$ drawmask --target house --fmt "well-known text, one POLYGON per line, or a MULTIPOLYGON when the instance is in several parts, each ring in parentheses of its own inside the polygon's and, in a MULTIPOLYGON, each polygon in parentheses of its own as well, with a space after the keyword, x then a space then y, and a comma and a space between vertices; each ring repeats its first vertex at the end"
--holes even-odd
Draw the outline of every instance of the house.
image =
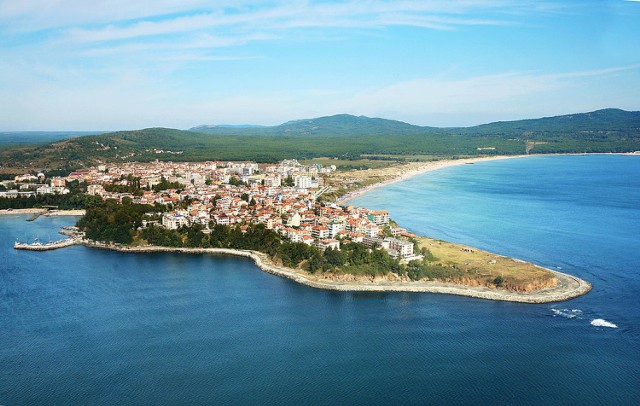
POLYGON ((214 215, 214 219, 217 225, 229 225, 230 223, 230 217, 223 213, 219 214, 214 215))

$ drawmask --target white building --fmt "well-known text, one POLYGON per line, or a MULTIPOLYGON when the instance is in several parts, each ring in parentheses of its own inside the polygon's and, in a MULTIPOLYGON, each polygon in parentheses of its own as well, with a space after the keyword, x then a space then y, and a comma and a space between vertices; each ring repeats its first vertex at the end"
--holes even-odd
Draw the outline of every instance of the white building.
POLYGON ((277 187, 281 186, 281 178, 278 174, 274 176, 268 176, 264 178, 264 185, 267 187, 277 187))
POLYGON ((331 248, 335 250, 340 250, 340 244, 338 240, 332 239, 324 239, 326 240, 319 241, 316 245, 317 247, 323 251, 327 249, 327 248, 331 248))
POLYGON ((379 228, 376 224, 370 223, 371 224, 366 224, 360 231, 366 236, 373 238, 377 237, 379 234, 379 228))
POLYGON ((172 229, 173 230, 177 229, 182 226, 188 226, 189 222, 187 218, 181 214, 177 214, 165 213, 162 217, 162 225, 168 229, 172 229))
POLYGON ((294 179, 294 186, 299 189, 307 189, 311 188, 312 183, 310 177, 300 175, 302 176, 296 176, 294 179))
POLYGON ((327 228, 329 229, 329 233, 331 238, 335 238, 335 237, 340 231, 344 230, 344 226, 343 223, 334 221, 327 224, 327 228))
POLYGON ((36 193, 39 195, 50 194, 57 194, 64 195, 70 193, 70 190, 64 187, 55 187, 44 185, 42 186, 41 186, 36 189, 36 193))
POLYGON ((301 217, 299 213, 297 212, 296 212, 288 219, 287 224, 289 226, 295 227, 299 227, 301 223, 301 217))
POLYGON ((413 250, 414 246, 412 242, 388 237, 384 239, 385 246, 388 243, 389 250, 393 250, 398 252, 399 256, 403 258, 413 257, 413 250))
POLYGON ((316 226, 311 228, 311 233, 314 238, 319 240, 328 238, 330 236, 329 233, 329 229, 325 227, 321 226, 316 226))
POLYGON ((381 211, 371 211, 370 214, 370 218, 375 224, 380 225, 385 225, 389 223, 389 215, 388 211, 384 210, 379 210, 381 211))

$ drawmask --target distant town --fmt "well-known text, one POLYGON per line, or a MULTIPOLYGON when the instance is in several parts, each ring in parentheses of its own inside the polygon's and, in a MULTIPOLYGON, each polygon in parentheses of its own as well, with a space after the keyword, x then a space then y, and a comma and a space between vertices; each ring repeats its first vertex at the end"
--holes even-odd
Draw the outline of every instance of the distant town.
POLYGON ((339 251, 342 244, 352 242, 362 243, 371 248, 377 247, 386 251, 392 258, 407 261, 423 258, 415 252, 411 234, 404 229, 393 226, 387 211, 337 205, 332 202, 321 202, 319 197, 330 188, 324 182, 337 168, 333 165, 303 165, 296 160, 284 160, 276 165, 258 164, 254 162, 201 162, 197 163, 169 162, 106 164, 74 171, 67 176, 47 179, 44 173, 27 174, 2 182, 6 190, 0 192, 0 197, 11 198, 56 194, 61 195, 71 193, 67 185, 72 182, 85 184, 87 194, 120 202, 153 205, 159 209, 155 216, 159 220, 143 220, 141 227, 158 226, 173 230, 200 225, 207 234, 215 225, 238 226, 244 231, 251 225, 262 224, 268 229, 276 232, 291 242, 312 245, 324 251, 328 248, 339 251))

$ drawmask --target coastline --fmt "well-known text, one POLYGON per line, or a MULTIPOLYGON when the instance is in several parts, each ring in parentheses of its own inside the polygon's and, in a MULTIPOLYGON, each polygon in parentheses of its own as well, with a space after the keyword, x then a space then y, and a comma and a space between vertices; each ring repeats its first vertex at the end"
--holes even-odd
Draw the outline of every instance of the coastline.
POLYGON ((0 210, 0 216, 13 215, 38 214, 42 214, 46 212, 47 211, 46 209, 36 208, 27 208, 25 209, 4 209, 0 210))
POLYGON ((375 189, 406 180, 418 175, 448 167, 457 166, 467 164, 474 164, 480 162, 509 159, 524 158, 532 156, 540 156, 538 155, 498 155, 500 156, 480 157, 468 158, 453 160, 455 159, 449 159, 412 164, 403 165, 411 168, 405 169, 395 176, 383 181, 357 189, 335 200, 336 205, 343 205, 347 203, 351 200, 375 189))
POLYGON ((45 214, 43 214, 47 217, 66 216, 83 216, 86 214, 86 210, 82 209, 78 209, 76 210, 53 210, 49 211, 45 214))
POLYGON ((43 215, 47 217, 62 216, 83 216, 87 212, 83 209, 79 210, 51 210, 39 208, 27 208, 25 209, 4 209, 0 210, 0 216, 13 215, 38 214, 43 215))
MULTIPOLYGON (((78 240, 73 243, 64 245, 83 245, 87 247, 134 253, 167 252, 194 254, 229 255, 251 258, 261 270, 311 287, 329 290, 385 292, 423 292, 460 295, 483 299, 529 303, 546 303, 568 300, 585 294, 591 290, 591 284, 577 277, 534 265, 554 275, 558 282, 554 287, 541 289, 527 293, 481 286, 474 286, 434 281, 401 281, 398 275, 390 273, 390 277, 351 281, 330 279, 321 275, 311 274, 304 271, 276 265, 267 255, 256 251, 225 249, 176 248, 156 246, 129 247, 123 246, 105 245, 85 240, 78 240)), ((417 175, 447 167, 489 161, 527 157, 531 155, 520 155, 516 156, 502 156, 482 157, 407 164, 400 167, 400 172, 394 176, 356 190, 336 200, 337 204, 343 204, 374 189, 405 180, 417 175)), ((0 209, 0 215, 41 213, 47 216, 58 216, 63 215, 80 216, 85 212, 81 210, 55 211, 48 212, 43 209, 16 209, 9 211, 0 209)))
POLYGON ((248 250, 216 248, 180 248, 153 246, 130 247, 101 244, 85 240, 79 240, 75 243, 91 248, 102 249, 126 253, 151 253, 160 252, 190 254, 228 255, 248 258, 253 260, 262 271, 297 282, 310 287, 327 290, 362 292, 407 292, 449 294, 491 300, 536 304, 564 301, 583 295, 590 291, 592 287, 588 282, 573 276, 545 268, 539 267, 553 273, 559 283, 554 287, 528 293, 523 293, 500 289, 493 289, 485 287, 475 287, 432 281, 417 281, 413 282, 395 281, 379 278, 368 281, 336 281, 302 271, 277 265, 264 253, 248 250))

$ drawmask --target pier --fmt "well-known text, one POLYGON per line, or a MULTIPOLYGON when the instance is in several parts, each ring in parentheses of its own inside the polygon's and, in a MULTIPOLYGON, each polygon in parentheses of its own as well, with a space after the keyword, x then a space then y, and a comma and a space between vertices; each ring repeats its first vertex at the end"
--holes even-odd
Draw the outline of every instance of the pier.
POLYGON ((40 211, 32 214, 27 220, 28 221, 33 221, 40 217, 42 215, 47 212, 46 208, 45 210, 40 211))
POLYGON ((46 251, 53 250, 70 246, 80 243, 80 238, 68 238, 58 241, 45 243, 35 242, 30 244, 28 243, 20 243, 16 241, 14 244, 14 249, 19 250, 42 251, 46 251))

